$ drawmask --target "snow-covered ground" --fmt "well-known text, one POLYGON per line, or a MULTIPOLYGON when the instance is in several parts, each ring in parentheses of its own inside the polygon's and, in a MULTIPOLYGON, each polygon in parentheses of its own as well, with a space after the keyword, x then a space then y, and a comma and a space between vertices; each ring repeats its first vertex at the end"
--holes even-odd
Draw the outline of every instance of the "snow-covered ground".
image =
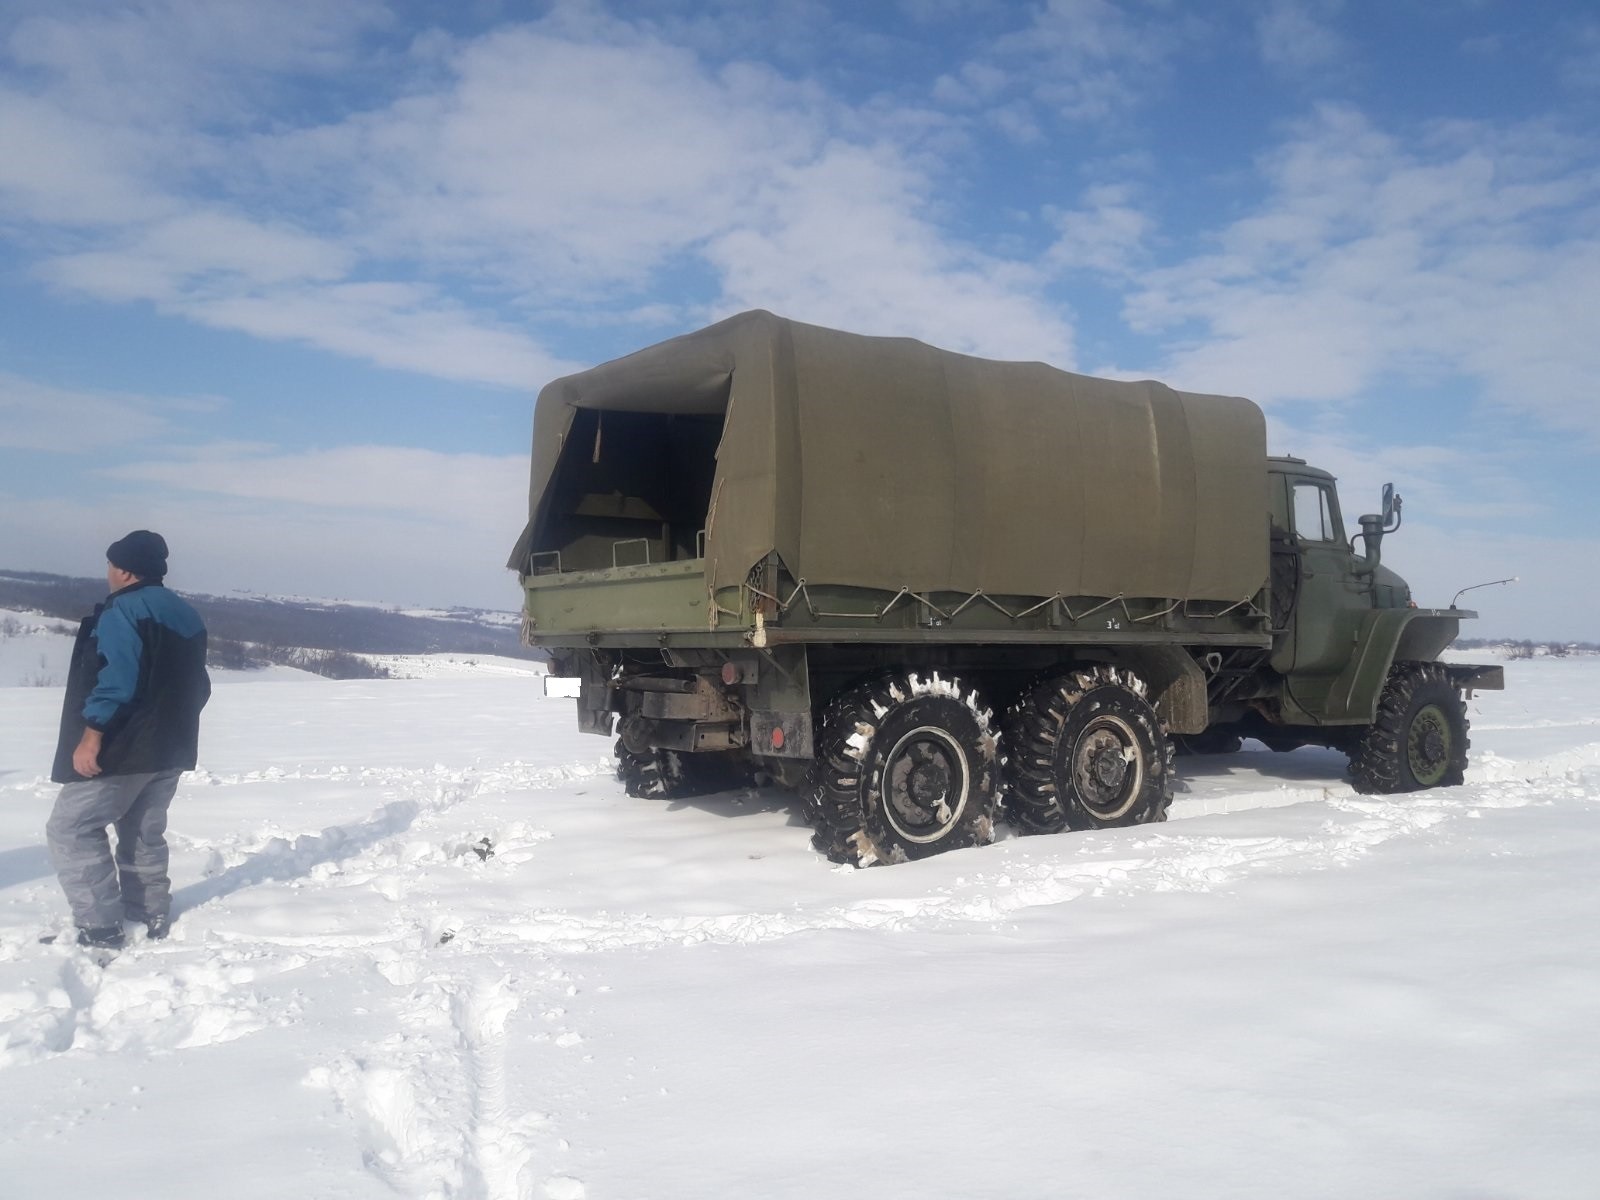
POLYGON ((403 679, 475 677, 494 676, 525 678, 535 677, 534 686, 542 686, 542 677, 548 672, 545 662, 492 655, 456 652, 415 655, 394 655, 362 654, 357 656, 385 669, 392 678, 403 679))
POLYGON ((1180 795, 1166 826, 1021 840, 861 873, 819 859, 781 793, 762 789, 671 805, 627 798, 610 776, 608 745, 575 732, 571 700, 545 700, 540 679, 479 671, 377 682, 220 677, 203 736, 203 768, 185 779, 172 814, 178 921, 167 943, 139 943, 105 967, 36 937, 67 922, 42 842, 59 690, 0 687, 0 1194, 10 1200, 108 1195, 191 1200, 256 1197, 675 1197, 1544 1198, 1600 1196, 1600 660, 1509 663, 1507 692, 1474 701, 1473 767, 1465 787, 1394 799, 1358 798, 1343 781, 1341 757, 1317 750, 1181 760, 1180 795))
POLYGON ((77 623, 37 614, 0 608, 0 687, 21 687, 58 688, 64 685, 77 623))

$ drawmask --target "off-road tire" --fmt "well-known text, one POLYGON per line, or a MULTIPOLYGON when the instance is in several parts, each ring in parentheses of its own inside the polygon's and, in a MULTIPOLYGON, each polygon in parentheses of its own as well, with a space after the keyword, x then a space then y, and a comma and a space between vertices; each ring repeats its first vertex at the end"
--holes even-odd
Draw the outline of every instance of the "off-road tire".
POLYGON ((1038 834, 1128 826, 1165 820, 1172 801, 1173 749, 1147 696, 1146 684, 1131 671, 1100 665, 1046 677, 1024 691, 1008 712, 1004 736, 1006 751, 1006 818, 1024 834, 1038 834))
POLYGON ((1467 710, 1458 689, 1451 683, 1445 668, 1436 663, 1402 662, 1394 664, 1379 700, 1376 720, 1362 732, 1350 755, 1350 771, 1355 791, 1365 794, 1394 794, 1463 783, 1469 746, 1467 710))
POLYGON ((616 776, 630 797, 664 800, 691 798, 750 785, 753 781, 753 773, 748 765, 738 762, 723 754, 706 753, 694 754, 654 748, 642 754, 630 751, 619 738, 615 746, 616 776))
POLYGON ((800 794, 816 833, 812 843, 831 860, 860 867, 906 861, 992 841, 1001 780, 998 745, 991 711, 973 686, 938 672, 902 671, 880 677, 842 692, 827 705, 820 720, 817 751, 800 794))

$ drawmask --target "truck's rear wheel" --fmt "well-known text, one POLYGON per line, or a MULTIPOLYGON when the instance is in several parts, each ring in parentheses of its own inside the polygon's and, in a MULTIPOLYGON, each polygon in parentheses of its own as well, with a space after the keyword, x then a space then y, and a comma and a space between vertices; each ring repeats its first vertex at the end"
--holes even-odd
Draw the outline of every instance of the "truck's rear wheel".
POLYGON ((802 791, 807 813, 817 830, 814 844, 832 860, 860 866, 905 861, 991 841, 1000 777, 992 714, 970 684, 936 673, 895 673, 849 690, 830 703, 823 716, 817 753, 802 791))
POLYGON ((631 752, 619 738, 615 746, 617 760, 616 775, 628 795, 638 798, 671 800, 694 797, 750 785, 754 779, 749 763, 741 763, 724 754, 714 753, 693 754, 655 748, 639 753, 631 752))
POLYGON ((1469 744, 1466 707, 1443 667, 1436 663, 1396 663, 1379 700, 1376 721, 1363 732, 1349 758, 1354 789, 1365 794, 1392 794, 1463 783, 1469 744))
POLYGON ((1065 829, 1085 830, 1133 825, 1164 820, 1172 799, 1172 748, 1148 699, 1145 684, 1134 673, 1108 666, 1095 666, 1044 679, 1023 693, 1009 712, 1006 727, 1006 809, 1008 818, 1024 833, 1053 833, 1065 829))

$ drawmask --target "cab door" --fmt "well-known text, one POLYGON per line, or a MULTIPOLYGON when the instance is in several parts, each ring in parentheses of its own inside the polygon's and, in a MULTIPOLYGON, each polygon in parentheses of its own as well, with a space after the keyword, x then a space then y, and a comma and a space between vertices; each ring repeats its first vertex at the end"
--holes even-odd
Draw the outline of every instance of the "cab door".
POLYGON ((1338 674, 1348 661, 1367 598, 1354 571, 1355 559, 1345 534, 1333 480, 1326 476, 1284 475, 1286 509, 1294 542, 1300 554, 1300 579, 1291 625, 1289 663, 1278 668, 1300 674, 1338 674))

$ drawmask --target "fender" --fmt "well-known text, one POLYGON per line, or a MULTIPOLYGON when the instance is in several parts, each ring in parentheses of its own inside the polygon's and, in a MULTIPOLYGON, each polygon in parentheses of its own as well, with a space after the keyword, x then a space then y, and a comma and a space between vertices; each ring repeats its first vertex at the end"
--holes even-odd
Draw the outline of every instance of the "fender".
POLYGON ((1179 646, 1135 646, 1120 649, 1106 660, 1136 671, 1149 687, 1149 699, 1168 733, 1185 734, 1201 733, 1208 726, 1209 712, 1205 676, 1191 655, 1179 646))
MULTIPOLYGON (((1376 719, 1377 705, 1394 661, 1435 661, 1442 650, 1458 635, 1460 620, 1477 617, 1476 611, 1451 609, 1406 609, 1375 609, 1364 617, 1351 658, 1330 687, 1322 720, 1328 724, 1370 724, 1376 719)), ((1473 681, 1468 686, 1493 689, 1503 686, 1503 675, 1497 679, 1493 668, 1477 668, 1467 671, 1473 681)))

